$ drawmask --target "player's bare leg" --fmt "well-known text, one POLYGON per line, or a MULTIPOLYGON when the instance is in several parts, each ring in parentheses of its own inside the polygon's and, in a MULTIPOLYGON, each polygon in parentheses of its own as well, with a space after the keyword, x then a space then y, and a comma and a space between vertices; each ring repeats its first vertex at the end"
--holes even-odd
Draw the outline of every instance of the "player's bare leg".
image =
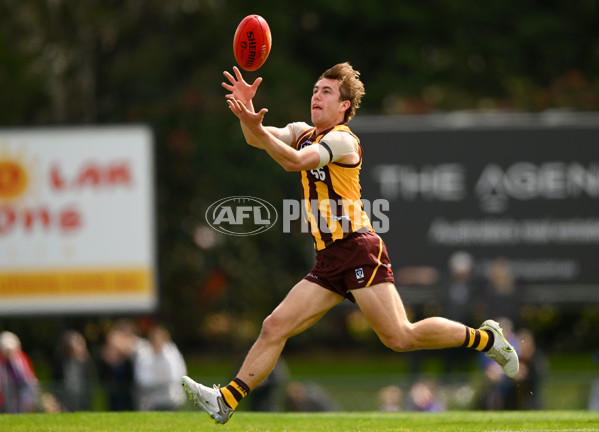
POLYGON ((268 376, 274 367, 281 354, 287 339, 307 329, 314 324, 332 307, 342 301, 343 297, 318 285, 308 281, 302 280, 292 288, 286 297, 264 321, 260 335, 248 353, 240 370, 234 380, 222 389, 217 386, 210 388, 197 383, 188 377, 183 377, 182 383, 186 392, 191 400, 206 411, 213 419, 222 424, 226 423, 232 415, 239 401, 268 376))
POLYGON ((246 383, 253 390, 272 370, 281 354, 287 339, 306 330, 314 324, 331 308, 343 300, 343 297, 312 282, 305 280, 301 280, 292 289, 285 298, 265 320, 260 335, 248 353, 237 376, 246 383))
POLYGON ((464 325, 441 317, 428 318, 413 324, 409 321, 402 301, 393 283, 387 282, 351 291, 365 317, 384 344, 395 351, 408 351, 422 349, 432 349, 454 347, 460 346, 464 341, 465 329, 464 325))
POLYGON ((357 303, 367 320, 384 344, 395 351, 407 351, 423 349, 436 349, 463 346, 485 352, 487 356, 497 362, 508 376, 513 377, 518 373, 519 360, 516 352, 504 337, 500 327, 495 321, 488 320, 478 329, 473 329, 463 324, 440 317, 432 317, 413 323, 408 320, 403 303, 393 283, 387 282, 368 287, 357 289, 352 291, 357 303))

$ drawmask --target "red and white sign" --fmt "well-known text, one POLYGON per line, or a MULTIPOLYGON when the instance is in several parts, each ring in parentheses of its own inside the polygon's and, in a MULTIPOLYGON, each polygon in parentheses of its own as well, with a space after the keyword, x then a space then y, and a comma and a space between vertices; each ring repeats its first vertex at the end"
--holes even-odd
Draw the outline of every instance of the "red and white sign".
POLYGON ((87 312, 150 311, 156 306, 153 164, 152 133, 146 126, 123 127, 96 127, 0 130, 0 314, 87 312))

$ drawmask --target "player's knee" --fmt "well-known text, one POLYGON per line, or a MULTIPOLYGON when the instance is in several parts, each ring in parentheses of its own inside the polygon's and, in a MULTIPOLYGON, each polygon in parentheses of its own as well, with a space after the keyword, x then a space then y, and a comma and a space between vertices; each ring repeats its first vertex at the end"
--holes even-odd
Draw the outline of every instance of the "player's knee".
POLYGON ((392 350, 398 352, 403 352, 410 351, 414 350, 414 345, 409 328, 404 331, 388 335, 384 335, 380 337, 383 344, 392 350))
POLYGON ((399 352, 405 352, 414 350, 414 345, 409 341, 404 340, 394 337, 382 341, 386 346, 394 351, 399 352))
POLYGON ((263 321, 261 330, 260 337, 264 338, 268 340, 273 340, 280 339, 285 337, 283 330, 285 326, 277 316, 273 314, 271 314, 263 321))

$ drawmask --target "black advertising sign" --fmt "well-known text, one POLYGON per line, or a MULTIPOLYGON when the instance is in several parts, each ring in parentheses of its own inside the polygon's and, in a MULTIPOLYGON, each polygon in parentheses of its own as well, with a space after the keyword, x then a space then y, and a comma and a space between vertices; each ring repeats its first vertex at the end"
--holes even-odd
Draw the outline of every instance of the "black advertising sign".
POLYGON ((574 285, 599 289, 599 114, 563 118, 538 115, 515 115, 496 118, 489 116, 434 116, 413 122, 388 118, 363 118, 351 125, 360 138, 365 154, 362 174, 363 198, 389 200, 389 229, 381 234, 387 245, 395 269, 410 266, 429 266, 444 269, 451 253, 460 250, 470 252, 481 266, 498 257, 507 258, 519 283, 536 285, 574 285))

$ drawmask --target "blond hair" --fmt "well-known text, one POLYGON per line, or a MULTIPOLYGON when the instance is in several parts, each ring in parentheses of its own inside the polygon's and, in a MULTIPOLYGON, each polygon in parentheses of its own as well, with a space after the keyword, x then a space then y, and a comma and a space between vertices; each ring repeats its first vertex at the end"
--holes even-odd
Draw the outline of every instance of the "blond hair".
POLYGON ((354 116, 356 111, 360 106, 361 100, 365 93, 364 85, 359 78, 360 72, 353 69, 353 67, 347 62, 343 62, 335 65, 327 70, 319 77, 317 81, 324 79, 332 79, 340 82, 340 100, 347 100, 350 102, 350 106, 346 111, 344 117, 344 121, 347 122, 354 116))

